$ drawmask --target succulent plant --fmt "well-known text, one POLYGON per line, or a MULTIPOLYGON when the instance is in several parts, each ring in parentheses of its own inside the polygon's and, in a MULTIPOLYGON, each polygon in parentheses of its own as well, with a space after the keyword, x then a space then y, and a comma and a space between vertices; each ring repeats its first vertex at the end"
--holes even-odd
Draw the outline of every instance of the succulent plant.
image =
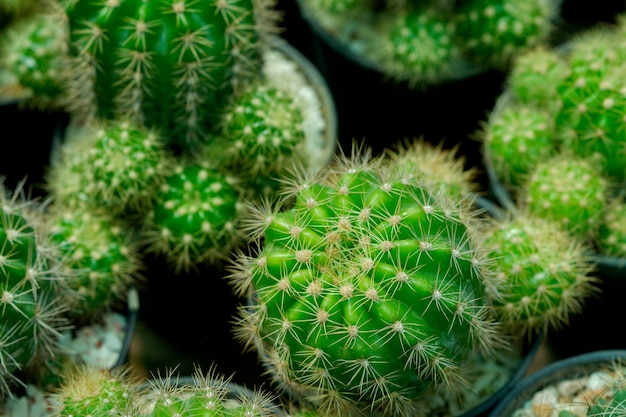
POLYGON ((573 238, 558 223, 527 212, 520 212, 503 219, 492 218, 483 232, 485 237, 484 246, 492 262, 486 268, 493 274, 496 290, 489 295, 498 318, 513 334, 526 334, 530 336, 538 334, 545 334, 552 329, 558 329, 567 324, 569 316, 581 312, 584 300, 595 291, 594 280, 590 274, 593 265, 588 256, 591 250, 584 240, 573 238))
POLYGON ((207 159, 201 160, 196 159, 180 161, 166 177, 154 199, 153 205, 145 217, 144 241, 149 250, 164 254, 177 271, 192 269, 204 261, 215 262, 223 259, 243 240, 239 224, 244 207, 242 203, 243 195, 234 176, 215 169, 207 159))
POLYGON ((473 220, 465 205, 438 190, 433 191, 414 176, 409 176, 378 159, 357 152, 351 157, 340 155, 332 167, 316 176, 303 175, 286 195, 283 202, 294 200, 293 207, 282 211, 276 207, 257 207, 256 215, 246 225, 249 235, 258 237, 263 244, 257 255, 241 254, 231 265, 230 277, 237 293, 249 295, 251 304, 242 308, 236 335, 248 347, 257 350, 272 376, 281 388, 310 402, 323 413, 342 413, 356 410, 377 410, 399 416, 414 411, 416 401, 433 383, 454 387, 463 377, 459 364, 468 353, 477 349, 487 349, 500 339, 484 291, 490 284, 482 275, 483 255, 472 239, 473 220))
POLYGON ((71 108, 76 111, 94 112, 102 118, 130 117, 152 128, 159 128, 165 138, 186 147, 201 142, 225 101, 240 84, 259 70, 259 46, 265 33, 275 30, 274 14, 269 0, 231 0, 207 3, 201 6, 194 0, 166 1, 147 1, 133 0, 100 3, 87 0, 64 0, 63 4, 68 15, 74 78, 70 93, 74 102, 71 108))
POLYGON ((85 126, 76 126, 70 129, 54 154, 47 174, 46 183, 47 190, 56 202, 72 209, 86 207, 105 210, 115 214, 144 213, 150 206, 157 190, 164 180, 168 167, 173 159, 162 138, 157 132, 139 126, 126 119, 121 120, 93 121, 85 126))
POLYGON ((21 188, 11 191, 5 188, 4 184, 0 183, 0 364, 0 397, 11 396, 11 390, 20 384, 34 380, 47 371, 52 359, 61 352, 59 341, 61 333, 68 325, 65 313, 68 307, 58 298, 57 289, 63 286, 65 276, 57 264, 59 255, 44 228, 44 205, 26 198, 21 188))
POLYGON ((603 218, 602 218, 598 234, 598 243, 601 249, 602 253, 612 256, 621 257, 626 257, 626 222, 623 221, 626 217, 626 204, 622 197, 617 197, 606 204, 603 218))
POLYGON ((22 104, 32 107, 45 109, 50 108, 62 108, 65 95, 64 75, 66 71, 67 40, 66 26, 57 20, 53 20, 49 14, 39 11, 21 19, 16 19, 9 27, 3 30, 0 36, 0 67, 7 75, 8 80, 2 82, 0 93, 4 96, 24 99, 22 104))

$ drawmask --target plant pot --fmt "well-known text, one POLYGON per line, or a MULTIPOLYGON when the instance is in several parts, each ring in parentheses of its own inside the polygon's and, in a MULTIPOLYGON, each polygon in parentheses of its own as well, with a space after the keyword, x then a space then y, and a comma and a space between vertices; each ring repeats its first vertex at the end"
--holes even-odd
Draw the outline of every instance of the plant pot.
MULTIPOLYGON (((626 358, 626 350, 603 350, 586 353, 554 362, 530 375, 517 384, 502 400, 492 412, 489 417, 501 417, 518 416, 533 417, 538 414, 523 413, 515 414, 515 411, 521 408, 530 401, 537 392, 559 383, 588 375, 605 367, 613 366, 618 363, 622 364, 626 358)), ((541 409, 545 415, 557 415, 549 413, 550 409, 535 405, 537 409, 541 409)), ((615 414, 606 413, 606 415, 623 415, 623 410, 620 414, 617 410, 615 414)), ((591 400, 593 395, 587 397, 587 400, 591 400)), ((624 379, 622 370, 622 384, 624 379)), ((554 411, 558 413, 558 406, 554 411)))

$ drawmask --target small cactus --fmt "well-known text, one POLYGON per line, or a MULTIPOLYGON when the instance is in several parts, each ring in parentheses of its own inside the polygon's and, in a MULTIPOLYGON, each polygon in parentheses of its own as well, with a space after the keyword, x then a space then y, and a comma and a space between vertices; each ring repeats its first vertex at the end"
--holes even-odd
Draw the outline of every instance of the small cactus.
POLYGON ((215 115, 238 85, 256 73, 260 65, 259 46, 264 33, 275 30, 270 0, 230 0, 210 2, 201 6, 194 0, 162 1, 127 0, 123 2, 95 2, 88 0, 64 0, 63 4, 68 15, 74 78, 70 92, 73 102, 72 109, 76 111, 94 112, 101 118, 129 117, 152 128, 159 128, 166 139, 187 148, 202 141, 208 130, 215 122, 215 115))
POLYGON ((258 237, 264 244, 257 256, 241 255, 231 266, 230 279, 238 292, 250 296, 251 305, 242 309, 236 335, 249 348, 257 349, 268 370, 280 387, 310 402, 323 413, 338 414, 356 410, 376 410, 395 415, 402 415, 415 406, 415 402, 433 383, 454 387, 463 380, 462 359, 472 350, 488 348, 499 339, 484 293, 488 281, 483 279, 481 270, 484 259, 472 239, 472 221, 463 204, 441 192, 431 190, 414 177, 408 177, 366 154, 338 157, 333 168, 312 177, 303 176, 284 198, 295 201, 293 208, 283 211, 278 208, 257 208, 257 216, 246 223, 250 235, 258 237))
POLYGON ((176 165, 166 177, 154 199, 153 204, 145 219, 144 241, 148 245, 148 249, 165 255, 177 271, 192 269, 203 261, 214 262, 224 259, 242 240, 239 224, 244 207, 241 203, 243 193, 240 189, 235 178, 214 168, 205 160, 185 160, 176 165))
POLYGON ((557 223, 529 213, 517 213, 505 219, 492 219, 483 232, 485 237, 484 245, 491 263, 486 267, 493 275, 496 289, 490 296, 498 319, 514 334, 526 334, 530 336, 547 333, 549 329, 558 329, 566 325, 570 316, 581 311, 584 299, 595 291, 594 281, 590 274, 593 268, 590 260, 587 256, 591 248, 581 240, 573 238, 557 223))
POLYGON ((605 212, 601 222, 598 234, 598 243, 602 253, 612 256, 626 258, 626 222, 623 220, 626 219, 626 202, 624 202, 623 197, 617 197, 608 202, 605 208, 605 212))

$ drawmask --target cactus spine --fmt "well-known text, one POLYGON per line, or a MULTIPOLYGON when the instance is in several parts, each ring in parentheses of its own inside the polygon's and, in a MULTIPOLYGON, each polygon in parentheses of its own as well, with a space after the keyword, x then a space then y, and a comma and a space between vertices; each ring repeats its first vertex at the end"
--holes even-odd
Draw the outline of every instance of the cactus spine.
POLYGON ((303 177, 285 198, 293 197, 295 206, 287 211, 270 208, 258 208, 258 222, 251 221, 248 228, 264 242, 258 256, 241 255, 232 266, 231 279, 238 291, 250 295, 253 306, 242 308, 237 336, 250 347, 257 349, 279 385, 314 404, 324 413, 345 413, 356 409, 381 411, 400 416, 413 409, 415 401, 433 384, 453 386, 462 379, 461 361, 471 350, 489 347, 497 338, 483 291, 488 282, 481 279, 482 255, 472 241, 471 222, 461 203, 424 187, 414 178, 405 177, 394 169, 366 156, 340 157, 334 167, 317 177, 303 177))

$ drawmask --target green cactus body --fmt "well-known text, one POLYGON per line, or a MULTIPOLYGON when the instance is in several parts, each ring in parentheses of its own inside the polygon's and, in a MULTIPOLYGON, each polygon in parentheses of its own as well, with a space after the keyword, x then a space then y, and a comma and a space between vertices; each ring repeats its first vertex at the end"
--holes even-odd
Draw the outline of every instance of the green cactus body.
POLYGON ((508 78, 508 85, 515 100, 523 105, 553 110, 557 107, 559 99, 556 88, 566 76, 568 71, 566 60, 559 54, 542 46, 538 46, 518 56, 508 78))
POLYGON ((96 2, 88 0, 65 0, 64 4, 69 17, 72 52, 75 57, 76 77, 74 85, 75 107, 86 106, 86 110, 97 109, 97 114, 106 118, 123 115, 143 122, 149 127, 159 128, 167 139, 183 145, 194 144, 202 140, 209 127, 213 125, 215 116, 237 83, 258 71, 258 36, 262 26, 269 13, 264 2, 253 0, 232 0, 213 2, 201 5, 196 1, 129 0, 109 2, 96 2), (263 23, 254 21, 258 16, 263 23))
POLYGON ((51 227, 52 241, 64 256, 62 264, 70 270, 69 288, 66 300, 75 300, 72 313, 78 317, 92 316, 123 300, 130 285, 139 281, 141 262, 137 246, 128 232, 118 220, 105 212, 82 210, 70 211, 62 208, 51 215, 51 227))
POLYGON ((241 193, 235 179, 219 171, 202 162, 195 161, 178 165, 166 178, 155 198, 154 204, 147 216, 146 239, 153 249, 160 253, 164 253, 178 270, 187 270, 204 261, 213 261, 223 259, 241 240, 239 225, 243 207, 240 201, 241 193))
POLYGON ((422 8, 401 13, 398 17, 389 34, 389 53, 391 60, 390 69, 401 79, 405 79, 412 83, 431 83, 438 80, 442 75, 450 72, 449 63, 458 56, 458 50, 454 42, 454 25, 448 16, 440 14, 433 10, 422 8))
POLYGON ((31 16, 21 19, 5 30, 0 40, 0 66, 5 68, 15 79, 15 85, 11 87, 18 91, 11 93, 19 97, 24 97, 26 105, 39 108, 61 108, 65 92, 64 75, 67 63, 64 59, 67 53, 67 36, 65 25, 43 13, 36 13, 31 16))
POLYGON ((569 157, 565 154, 561 154, 540 163, 536 166, 524 187, 522 194, 530 212, 559 223, 575 236, 594 239, 603 216, 608 194, 606 181, 600 175, 598 170, 590 161, 574 156, 569 157))
POLYGON ((461 379, 459 363, 468 352, 493 342, 493 328, 483 294, 484 284, 480 270, 481 261, 461 215, 456 210, 461 206, 421 187, 416 181, 387 171, 383 174, 368 164, 343 164, 324 179, 304 181, 295 193, 295 205, 290 211, 265 213, 261 210, 259 220, 264 247, 256 258, 243 257, 233 266, 232 281, 240 291, 252 291, 255 306, 243 309, 239 337, 246 343, 259 349, 271 373, 280 385, 312 402, 323 411, 340 414, 355 407, 364 410, 379 410, 396 415, 406 412, 428 387, 436 383, 453 385, 461 379))
POLYGON ((545 111, 532 107, 511 105, 503 109, 500 113, 496 113, 488 123, 484 125, 481 133, 485 148, 494 172, 501 181, 508 186, 520 186, 539 163, 551 158, 557 151, 554 135, 554 127, 549 114, 545 111))
POLYGON ((470 0, 461 5, 456 13, 458 41, 465 54, 473 60, 483 65, 487 64, 503 67, 517 54, 542 42, 547 36, 557 9, 554 1, 536 0, 527 1, 507 0, 470 0))
POLYGON ((312 6, 329 13, 345 13, 350 12, 360 7, 364 0, 311 0, 312 6))
POLYGON ((58 391, 54 393, 52 403, 54 415, 61 417, 91 416, 136 417, 141 416, 138 394, 138 387, 130 378, 125 370, 119 370, 113 371, 86 366, 83 366, 67 373, 58 391))
POLYGON ((601 222, 598 234, 598 242, 602 253, 613 256, 622 257, 626 257, 626 222, 623 221, 626 219, 626 204, 622 198, 616 198, 606 204, 605 212, 601 222))
POLYGON ((485 248, 488 252, 488 258, 492 260, 488 267, 493 274, 497 289, 495 293, 490 294, 497 315, 512 334, 543 334, 549 329, 559 328, 567 322, 570 315, 580 311, 584 298, 593 292, 593 281, 588 274, 591 270, 591 264, 585 254, 591 250, 578 240, 572 237, 556 223, 526 212, 504 220, 493 220, 485 232, 485 248))
POLYGON ((219 153, 223 159, 221 163, 231 172, 237 172, 238 177, 251 183, 268 183, 271 179, 280 177, 292 166, 302 159, 302 155, 305 136, 302 124, 303 115, 288 92, 259 81, 246 87, 242 94, 236 96, 225 110, 220 124, 219 137, 208 146, 206 152, 207 156, 212 157, 219 153))
POLYGON ((591 34, 573 43, 569 63, 569 74, 557 87, 561 105, 555 120, 558 134, 564 147, 583 157, 592 156, 601 162, 605 173, 618 182, 626 181, 626 131, 623 126, 626 113, 626 99, 623 94, 625 84, 621 78, 626 60, 619 51, 621 44, 615 41, 614 33, 608 31, 591 34))
POLYGON ((48 190, 58 203, 70 207, 99 207, 115 213, 129 212, 142 213, 148 209, 158 188, 163 182, 170 157, 160 136, 155 132, 139 127, 125 120, 95 122, 85 127, 76 129, 65 138, 56 157, 52 161, 47 180, 48 190))
POLYGON ((61 352, 59 345, 60 331, 68 325, 64 316, 67 306, 61 304, 57 296, 56 290, 63 285, 65 276, 56 270, 55 263, 57 253, 51 245, 42 229, 43 214, 32 202, 21 200, 17 191, 12 197, 0 182, 0 396, 10 395, 10 390, 23 381, 15 374, 19 371, 31 373, 30 378, 45 372, 45 367, 49 359, 61 352))

